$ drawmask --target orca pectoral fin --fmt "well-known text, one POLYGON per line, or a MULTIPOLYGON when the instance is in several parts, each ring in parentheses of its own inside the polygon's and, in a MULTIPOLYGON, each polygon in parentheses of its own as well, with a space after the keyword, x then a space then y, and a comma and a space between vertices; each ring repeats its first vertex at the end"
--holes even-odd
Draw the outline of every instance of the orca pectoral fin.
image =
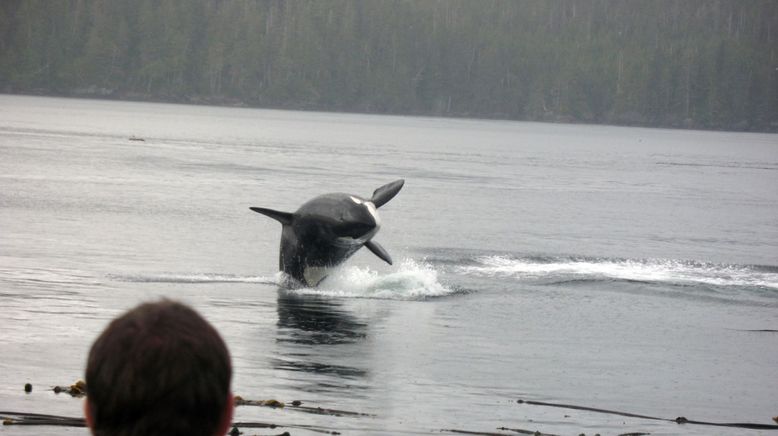
POLYGON ((400 190, 404 184, 404 180, 400 179, 380 187, 374 191, 371 201, 375 206, 377 208, 381 207, 384 204, 391 200, 400 190))
POLYGON ((370 251, 380 258, 386 262, 391 265, 393 264, 391 257, 385 249, 378 243, 371 240, 364 244, 370 251))
POLYGON ((293 214, 291 213, 283 212, 265 208, 253 207, 249 207, 253 211, 265 215, 278 221, 284 225, 291 225, 293 218, 293 214))

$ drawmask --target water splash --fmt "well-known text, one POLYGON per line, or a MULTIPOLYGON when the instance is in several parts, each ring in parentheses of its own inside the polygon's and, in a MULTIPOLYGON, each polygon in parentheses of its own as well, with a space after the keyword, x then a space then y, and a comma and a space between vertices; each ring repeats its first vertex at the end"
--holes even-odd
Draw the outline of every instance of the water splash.
POLYGON ((466 265, 456 268, 460 273, 484 276, 498 276, 519 279, 582 280, 610 279, 649 282, 658 282, 678 284, 701 284, 725 287, 732 286, 769 288, 778 290, 778 273, 767 267, 704 263, 689 261, 658 259, 639 260, 598 258, 544 258, 540 257, 518 258, 508 256, 494 255, 477 257, 474 265, 466 265))
MULTIPOLYGON (((329 297, 362 298, 402 300, 421 300, 454 294, 456 291, 439 283, 438 272, 429 264, 405 258, 392 272, 380 273, 367 267, 345 266, 334 268, 323 282, 315 288, 291 289, 287 291, 305 295, 315 295, 329 297)), ((107 277, 112 280, 126 282, 204 284, 215 283, 254 283, 286 287, 288 278, 284 273, 279 272, 272 276, 248 276, 214 273, 169 273, 134 275, 120 275, 112 274, 107 277)))
POLYGON ((335 297, 380 299, 403 300, 422 300, 450 295, 458 291, 441 284, 438 278, 438 272, 429 264, 411 259, 404 259, 394 270, 388 273, 382 273, 372 270, 368 267, 346 266, 335 268, 325 280, 317 288, 303 288, 292 291, 299 294, 335 297))

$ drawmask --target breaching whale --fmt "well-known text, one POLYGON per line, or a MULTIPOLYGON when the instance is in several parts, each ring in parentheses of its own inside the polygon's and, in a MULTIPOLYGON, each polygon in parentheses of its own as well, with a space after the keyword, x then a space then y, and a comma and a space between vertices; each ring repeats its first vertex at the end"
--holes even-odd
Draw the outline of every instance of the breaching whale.
POLYGON ((282 212, 266 208, 250 207, 253 211, 263 214, 280 222, 282 226, 279 260, 279 269, 303 286, 317 286, 326 276, 329 268, 339 265, 364 246, 387 263, 392 264, 391 258, 384 248, 372 239, 379 230, 381 222, 376 209, 388 202, 398 193, 405 182, 401 179, 380 187, 374 191, 372 198, 368 199, 345 193, 331 193, 318 196, 305 203, 294 213, 282 212))

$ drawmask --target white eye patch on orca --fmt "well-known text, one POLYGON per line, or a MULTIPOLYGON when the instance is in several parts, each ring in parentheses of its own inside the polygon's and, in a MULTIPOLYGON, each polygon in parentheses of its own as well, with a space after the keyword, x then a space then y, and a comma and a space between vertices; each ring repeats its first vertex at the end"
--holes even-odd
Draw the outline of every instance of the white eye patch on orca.
POLYGON ((370 202, 371 201, 367 201, 363 203, 367 208, 370 213, 374 219, 376 226, 380 226, 381 222, 380 218, 377 213, 376 207, 375 207, 374 203, 370 202))
POLYGON ((377 226, 380 226, 381 221, 377 213, 377 210, 373 202, 369 201, 364 201, 360 199, 350 195, 350 199, 356 203, 356 204, 365 205, 369 212, 373 218, 377 226))

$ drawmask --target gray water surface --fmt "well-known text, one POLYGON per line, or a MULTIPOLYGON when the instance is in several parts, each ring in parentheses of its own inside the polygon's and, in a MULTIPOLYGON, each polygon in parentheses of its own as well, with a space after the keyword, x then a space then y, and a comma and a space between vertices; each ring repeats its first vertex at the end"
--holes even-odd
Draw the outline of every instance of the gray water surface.
MULTIPOLYGON (((299 112, 12 96, 0 96, 0 410, 80 416, 82 402, 48 390, 81 379, 90 343, 111 318, 142 301, 164 296, 190 303, 220 330, 234 355, 234 393, 248 399, 273 399, 367 415, 319 415, 292 408, 239 407, 235 420, 273 422, 296 435, 322 430, 353 434, 450 434, 452 430, 517 434, 508 428, 552 433, 751 434, 755 431, 687 425, 516 403, 518 399, 603 408, 673 419, 678 416, 704 421, 769 423, 778 412, 778 333, 778 302, 778 135, 299 112), (309 198, 329 191, 364 196, 397 177, 407 179, 402 192, 380 210, 383 226, 376 238, 397 261, 390 267, 363 249, 317 289, 285 290, 278 286, 277 262, 280 225, 247 209, 254 205, 292 211, 309 198), (26 381, 35 385, 32 395, 22 392, 26 381)), ((7 434, 87 434, 81 429, 0 427, 7 434)))

